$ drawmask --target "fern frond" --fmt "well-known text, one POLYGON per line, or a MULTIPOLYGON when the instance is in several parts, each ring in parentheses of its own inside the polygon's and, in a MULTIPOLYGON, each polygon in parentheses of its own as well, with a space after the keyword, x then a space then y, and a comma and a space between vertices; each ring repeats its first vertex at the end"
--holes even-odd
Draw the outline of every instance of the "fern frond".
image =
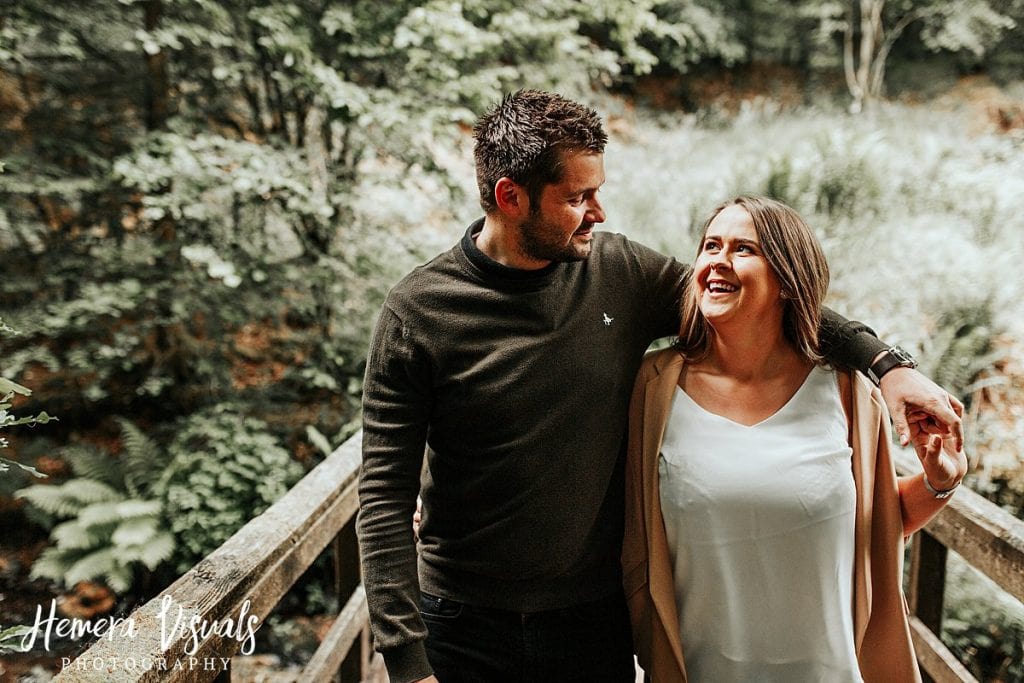
POLYGON ((152 570, 164 562, 170 559, 176 547, 174 536, 169 532, 164 531, 159 533, 151 540, 139 548, 137 559, 143 563, 148 569, 152 570))
POLYGON ((58 525, 51 531, 51 540, 55 542, 58 548, 65 550, 90 550, 102 545, 109 539, 110 530, 86 525, 78 518, 58 525))
POLYGON ((145 496, 150 493, 165 464, 161 454, 154 441, 150 438, 131 422, 124 418, 117 418, 121 431, 123 448, 122 457, 124 468, 124 481, 134 496, 145 496))
POLYGON ((117 503, 116 508, 117 513, 120 519, 125 520, 159 515, 162 509, 162 505, 160 501, 156 500, 140 500, 132 499, 117 503))
POLYGON ((108 525, 113 525, 121 521, 122 518, 118 510, 119 505, 124 504, 120 501, 99 503, 87 506, 80 511, 77 518, 80 523, 87 526, 108 525))
POLYGON ((78 500, 66 495, 62 486, 34 485, 17 491, 14 495, 16 499, 23 499, 44 512, 59 518, 66 518, 72 516, 82 507, 78 500))
POLYGON ((78 502, 81 507, 98 503, 122 501, 125 496, 108 485, 96 480, 81 478, 76 478, 65 483, 59 487, 65 496, 78 502))
POLYGON ((158 521, 153 516, 126 520, 120 523, 112 535, 111 539, 116 546, 121 547, 146 544, 157 533, 158 521))
POLYGON ((133 579, 133 573, 130 566, 118 562, 109 570, 103 574, 103 580, 110 589, 116 593, 123 594, 129 590, 133 579))
POLYGON ((98 481, 115 488, 123 488, 122 464, 108 453, 92 447, 78 445, 66 448, 61 451, 61 455, 68 463, 71 469, 78 477, 98 481))
POLYGON ((106 547, 89 553, 76 560, 67 570, 64 575, 64 580, 67 585, 73 585, 79 582, 99 578, 111 572, 116 567, 116 560, 113 548, 106 547))
POLYGON ((82 551, 49 547, 33 562, 30 572, 30 579, 45 578, 64 583, 67 570, 82 555, 82 551))

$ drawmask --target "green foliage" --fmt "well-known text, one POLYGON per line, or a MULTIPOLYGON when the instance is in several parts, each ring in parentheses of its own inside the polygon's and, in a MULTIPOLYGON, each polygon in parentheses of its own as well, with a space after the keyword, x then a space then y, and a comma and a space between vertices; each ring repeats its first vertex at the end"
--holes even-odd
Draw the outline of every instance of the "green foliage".
POLYGON ((972 390, 971 385, 980 373, 989 368, 1002 357, 1002 353, 992 351, 993 324, 992 320, 993 314, 990 300, 979 305, 955 306, 940 315, 936 331, 925 340, 921 366, 924 373, 967 404, 972 390))
MULTIPOLYGON (((33 416, 17 417, 9 412, 13 405, 12 399, 15 395, 30 396, 31 390, 17 383, 0 376, 0 430, 20 425, 28 425, 43 424, 56 419, 43 412, 33 416)), ((33 467, 0 456, 0 474, 5 473, 14 467, 41 479, 46 476, 33 467)), ((17 334, 16 330, 5 324, 0 317, 0 337, 17 334)), ((0 449, 9 447, 8 441, 0 436, 0 449)))
POLYGON ((31 627, 23 625, 5 628, 0 625, 0 655, 5 655, 14 653, 25 652, 22 648, 21 643, 27 633, 32 631, 31 627))
POLYGON ((66 449, 64 456, 76 476, 61 485, 34 485, 16 492, 16 497, 23 499, 56 522, 50 533, 51 547, 46 549, 32 566, 31 577, 48 578, 71 586, 80 581, 97 579, 103 581, 116 592, 125 593, 133 584, 136 568, 141 567, 152 571, 169 559, 175 545, 174 538, 163 525, 160 500, 148 497, 162 466, 160 454, 151 440, 127 420, 121 420, 123 452, 118 460, 95 448, 77 447, 66 449))
POLYGON ((969 567, 955 554, 950 557, 948 566, 947 587, 941 637, 978 681, 1024 681, 1024 607, 1020 602, 1008 597, 988 579, 969 567))
POLYGON ((170 527, 180 542, 174 557, 179 571, 184 571, 222 544, 250 519, 258 515, 284 494, 302 476, 301 468, 266 430, 266 424, 259 420, 246 417, 230 405, 220 405, 189 417, 169 448, 171 460, 156 486, 170 527))

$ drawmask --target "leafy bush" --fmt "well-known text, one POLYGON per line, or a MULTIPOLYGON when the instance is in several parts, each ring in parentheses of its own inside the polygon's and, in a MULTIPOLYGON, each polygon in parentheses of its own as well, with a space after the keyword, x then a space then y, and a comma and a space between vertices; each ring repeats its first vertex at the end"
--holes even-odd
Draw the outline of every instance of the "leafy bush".
POLYGON ((941 638, 979 681, 1024 681, 1024 605, 1008 596, 988 579, 969 566, 954 552, 949 559, 944 615, 941 638))
MULTIPOLYGON (((0 377, 0 429, 6 429, 12 426, 42 424, 55 419, 44 412, 34 416, 18 417, 9 412, 13 405, 13 397, 17 394, 24 396, 31 396, 31 390, 4 377, 0 377)), ((0 456, 0 474, 7 472, 14 466, 39 478, 46 477, 33 467, 0 456)), ((0 336, 16 334, 15 330, 4 323, 0 317, 0 336)), ((8 442, 4 437, 0 437, 0 449, 8 448, 8 442)))
POLYGON ((998 351, 992 352, 992 339, 993 335, 991 302, 987 301, 980 305, 972 306, 955 306, 940 315, 936 331, 924 343, 924 352, 921 363, 922 372, 968 404, 971 384, 980 373, 990 367, 1002 354, 998 351))
POLYGON ((265 422, 239 414, 236 407, 223 404, 190 416, 169 447, 171 460, 155 488, 164 503, 164 513, 178 542, 174 557, 178 571, 184 571, 222 544, 250 519, 258 515, 284 494, 301 477, 302 469, 268 432, 265 422))
POLYGON ((48 578, 69 586, 85 580, 101 579, 115 592, 126 592, 133 584, 135 570, 141 566, 151 571, 170 558, 176 542, 162 522, 160 500, 153 497, 153 486, 163 463, 154 443, 136 427, 126 420, 121 420, 123 450, 120 458, 116 459, 97 449, 82 446, 65 449, 64 456, 76 477, 60 485, 37 484, 18 491, 15 495, 27 501, 55 521, 50 536, 52 543, 32 565, 31 577, 48 578))

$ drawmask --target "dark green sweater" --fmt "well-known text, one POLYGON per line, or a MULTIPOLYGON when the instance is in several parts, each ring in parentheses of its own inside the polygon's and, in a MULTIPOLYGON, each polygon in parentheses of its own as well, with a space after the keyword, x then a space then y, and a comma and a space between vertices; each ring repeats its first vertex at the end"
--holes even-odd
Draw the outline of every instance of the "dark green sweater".
MULTIPOLYGON (((616 234, 595 232, 591 256, 586 261, 554 264, 540 271, 516 271, 492 261, 476 248, 471 235, 481 227, 478 221, 457 246, 406 276, 388 295, 371 344, 364 387, 363 449, 358 530, 373 633, 395 683, 416 679, 430 674, 422 643, 426 632, 418 612, 417 557, 410 526, 417 493, 423 497, 424 514, 420 532, 418 579, 423 591, 466 603, 525 612, 557 608, 605 597, 620 589, 619 557, 623 524, 623 449, 629 397, 642 356, 652 341, 678 332, 678 299, 688 267, 616 234)), ((859 326, 829 313, 822 336, 842 349, 835 361, 861 368, 884 346, 859 326)))

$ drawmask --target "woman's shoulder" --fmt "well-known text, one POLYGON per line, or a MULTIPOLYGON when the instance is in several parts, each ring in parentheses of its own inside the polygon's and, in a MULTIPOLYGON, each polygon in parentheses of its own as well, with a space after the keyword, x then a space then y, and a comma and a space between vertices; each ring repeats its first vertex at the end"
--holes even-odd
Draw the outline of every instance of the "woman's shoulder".
POLYGON ((662 369, 671 364, 684 362, 681 353, 673 346, 661 349, 647 352, 644 357, 638 374, 643 377, 648 377, 659 373, 662 369))

